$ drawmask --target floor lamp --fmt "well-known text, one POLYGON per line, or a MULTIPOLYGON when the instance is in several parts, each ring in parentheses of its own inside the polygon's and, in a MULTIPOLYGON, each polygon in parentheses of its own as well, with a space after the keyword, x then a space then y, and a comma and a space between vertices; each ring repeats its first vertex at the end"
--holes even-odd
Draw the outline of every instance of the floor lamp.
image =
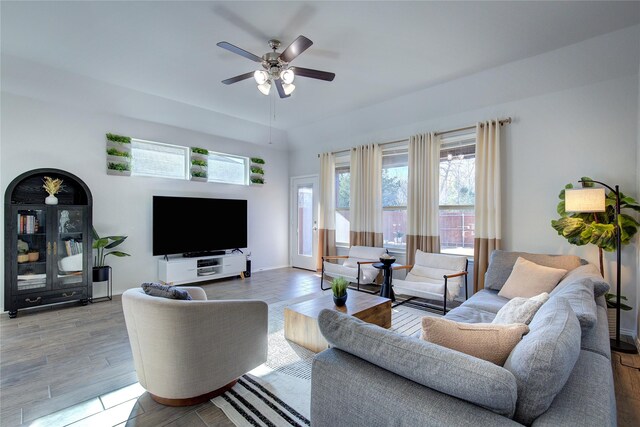
POLYGON ((615 189, 608 185, 602 182, 593 180, 580 180, 583 189, 569 189, 565 190, 565 211, 585 213, 594 212, 605 212, 606 208, 605 201, 606 197, 604 188, 593 188, 590 184, 598 184, 612 191, 616 198, 614 225, 614 229, 616 234, 616 253, 617 257, 616 280, 616 338, 610 340, 610 346, 612 350, 625 353, 638 353, 635 345, 620 340, 620 315, 621 293, 621 235, 619 227, 618 217, 620 213, 620 197, 619 186, 615 184, 615 189))

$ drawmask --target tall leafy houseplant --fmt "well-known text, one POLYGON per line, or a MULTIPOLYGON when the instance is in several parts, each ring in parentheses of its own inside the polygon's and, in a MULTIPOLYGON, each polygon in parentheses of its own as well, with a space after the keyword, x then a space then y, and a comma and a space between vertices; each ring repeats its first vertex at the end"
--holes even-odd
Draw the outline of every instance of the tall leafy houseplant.
POLYGON ((111 250, 124 242, 128 236, 110 236, 100 237, 94 227, 92 228, 93 240, 93 248, 96 252, 94 260, 94 264, 93 281, 104 281, 108 280, 108 266, 105 264, 107 255, 112 255, 118 257, 130 256, 130 254, 117 250, 111 250))
MULTIPOLYGON (((616 198, 614 193, 610 191, 606 196, 605 203, 605 212, 591 213, 566 213, 565 208, 565 190, 574 188, 572 184, 567 184, 559 195, 560 201, 557 206, 557 211, 560 216, 558 220, 552 220, 551 225, 559 234, 567 239, 569 243, 579 246, 591 243, 598 247, 599 255, 600 272, 604 276, 603 251, 612 252, 616 251, 616 239, 615 214, 616 198)), ((640 223, 631 216, 622 211, 627 210, 640 212, 640 205, 633 198, 626 196, 620 192, 620 204, 621 212, 618 218, 618 222, 622 244, 625 245, 630 243, 640 227, 640 223)), ((581 178, 585 183, 584 187, 593 187, 592 180, 588 177, 581 178)))

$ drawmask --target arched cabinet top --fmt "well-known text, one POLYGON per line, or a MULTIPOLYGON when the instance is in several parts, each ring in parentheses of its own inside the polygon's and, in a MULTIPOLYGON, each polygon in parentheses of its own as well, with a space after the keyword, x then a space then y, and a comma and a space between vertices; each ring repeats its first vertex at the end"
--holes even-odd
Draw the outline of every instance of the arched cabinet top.
POLYGON ((92 205, 92 197, 91 192, 85 183, 78 177, 64 170, 48 168, 41 168, 32 170, 24 173, 15 178, 9 185, 5 193, 5 205, 11 205, 34 204, 43 204, 47 194, 43 187, 43 179, 47 176, 53 179, 59 178, 63 181, 62 186, 62 190, 56 194, 59 205, 92 205))

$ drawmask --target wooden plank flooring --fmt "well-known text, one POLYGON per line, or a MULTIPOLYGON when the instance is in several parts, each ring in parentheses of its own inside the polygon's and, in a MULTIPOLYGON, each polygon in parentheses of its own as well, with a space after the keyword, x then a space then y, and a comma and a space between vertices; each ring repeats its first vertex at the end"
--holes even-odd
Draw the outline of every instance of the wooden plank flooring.
MULTIPOLYGON (((182 408, 165 407, 154 402, 137 383, 119 296, 112 301, 98 303, 83 307, 75 305, 20 312, 17 319, 9 319, 6 313, 0 314, 0 425, 4 427, 26 425, 61 426, 65 425, 82 426, 110 425, 129 426, 232 426, 221 410, 209 402, 192 407, 182 408)), ((244 280, 234 279, 200 285, 206 290, 209 299, 260 299, 272 304, 319 292, 319 275, 303 270, 286 268, 258 273, 244 280)), ((612 361, 616 389, 619 426, 631 426, 640 425, 640 356, 615 354, 612 361)), ((402 313, 395 311, 392 320, 392 329, 404 334, 414 334, 420 330, 419 318, 429 313, 415 309, 403 309, 402 313)))

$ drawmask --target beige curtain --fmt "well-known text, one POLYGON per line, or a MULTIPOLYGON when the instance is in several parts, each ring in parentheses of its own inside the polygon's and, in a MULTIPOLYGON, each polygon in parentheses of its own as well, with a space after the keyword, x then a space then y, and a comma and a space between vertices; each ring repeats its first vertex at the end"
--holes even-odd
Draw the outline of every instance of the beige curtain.
POLYGON ((414 264, 416 248, 426 252, 440 253, 440 244, 438 223, 439 219, 439 171, 440 149, 440 138, 433 133, 424 133, 410 137, 408 162, 409 164, 407 213, 408 217, 407 230, 407 264, 414 264))
POLYGON ((324 153, 320 155, 320 175, 318 229, 318 254, 316 267, 319 271, 322 267, 322 257, 336 255, 335 232, 335 155, 332 153, 324 153))
POLYGON ((383 247, 382 222, 382 151, 376 143, 364 146, 360 146, 351 150, 350 171, 351 175, 350 194, 350 245, 355 246, 383 247))
POLYGON ((498 120, 476 124, 476 149, 475 178, 476 182, 475 213, 474 266, 474 293, 484 288, 484 280, 491 252, 501 247, 501 196, 500 173, 500 125, 498 120))

